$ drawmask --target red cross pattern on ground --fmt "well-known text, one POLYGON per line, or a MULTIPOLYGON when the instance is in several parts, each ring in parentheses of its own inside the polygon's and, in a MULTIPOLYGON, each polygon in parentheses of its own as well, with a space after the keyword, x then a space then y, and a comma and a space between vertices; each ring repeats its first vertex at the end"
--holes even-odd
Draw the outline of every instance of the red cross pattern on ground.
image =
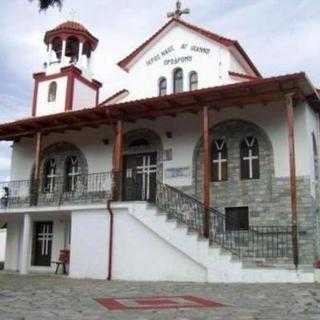
POLYGON ((109 310, 113 311, 118 310, 141 310, 160 309, 183 308, 209 308, 222 307, 223 305, 214 301, 194 296, 162 296, 150 297, 128 298, 107 298, 97 299, 96 301, 105 307, 109 310))

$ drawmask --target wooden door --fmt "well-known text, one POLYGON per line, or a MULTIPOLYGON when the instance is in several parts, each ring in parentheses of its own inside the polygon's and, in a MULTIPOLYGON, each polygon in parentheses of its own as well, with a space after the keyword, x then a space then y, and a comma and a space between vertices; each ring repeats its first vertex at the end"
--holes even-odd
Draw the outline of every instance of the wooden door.
POLYGON ((129 155, 124 157, 124 166, 123 189, 123 199, 126 201, 135 201, 139 200, 144 201, 155 201, 156 191, 156 183, 157 161, 157 155, 156 151, 151 153, 147 153, 134 155, 129 155))
POLYGON ((52 245, 53 235, 53 222, 34 222, 34 239, 33 244, 34 242, 33 251, 34 249, 33 256, 33 266, 50 266, 51 264, 52 245))

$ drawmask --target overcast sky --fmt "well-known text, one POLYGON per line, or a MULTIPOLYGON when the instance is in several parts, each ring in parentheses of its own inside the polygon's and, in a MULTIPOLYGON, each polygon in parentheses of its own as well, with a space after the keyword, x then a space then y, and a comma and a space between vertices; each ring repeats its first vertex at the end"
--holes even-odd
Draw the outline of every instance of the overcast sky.
MULTIPOLYGON (((167 21, 166 13, 174 9, 175 0, 141 0, 137 1, 121 0, 65 0, 62 10, 50 9, 46 12, 39 13, 36 0, 32 2, 25 0, 2 0, 0 6, 0 113, 0 122, 9 121, 30 115, 31 110, 32 84, 32 73, 41 71, 41 66, 45 59, 44 32, 73 17, 86 26, 100 41, 95 53, 94 64, 95 78, 103 83, 101 98, 111 95, 112 93, 125 87, 126 74, 115 64, 128 54, 162 26, 167 21), (75 15, 70 13, 76 11, 75 15)), ((320 0, 184 0, 182 5, 191 9, 191 14, 183 19, 222 35, 239 41, 264 76, 277 75, 305 71, 316 86, 320 86, 320 0)), ((0 143, 0 180, 7 177, 10 164, 9 144, 0 143)))

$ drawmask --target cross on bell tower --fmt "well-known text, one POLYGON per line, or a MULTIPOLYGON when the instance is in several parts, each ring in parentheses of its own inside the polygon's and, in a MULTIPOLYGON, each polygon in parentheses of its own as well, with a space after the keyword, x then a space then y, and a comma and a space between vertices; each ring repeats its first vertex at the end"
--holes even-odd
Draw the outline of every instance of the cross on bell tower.
POLYGON ((181 10, 182 6, 181 1, 178 0, 176 3, 176 10, 173 12, 169 12, 167 15, 168 18, 173 18, 180 19, 180 17, 184 14, 188 14, 190 13, 190 9, 187 9, 187 8, 183 10, 181 10))

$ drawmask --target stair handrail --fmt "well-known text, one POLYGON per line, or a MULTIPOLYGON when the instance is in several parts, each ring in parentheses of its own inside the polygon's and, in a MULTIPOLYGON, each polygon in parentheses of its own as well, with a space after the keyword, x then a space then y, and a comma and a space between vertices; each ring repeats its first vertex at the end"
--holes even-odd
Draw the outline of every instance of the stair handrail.
POLYGON ((214 208, 205 208, 204 204, 198 199, 170 185, 157 181, 156 204, 160 209, 168 213, 169 217, 175 218, 178 223, 184 223, 190 231, 197 231, 200 237, 204 237, 205 233, 204 222, 204 216, 205 212, 209 212, 209 242, 211 245, 216 244, 238 256, 281 257, 291 257, 291 226, 250 226, 245 230, 237 229, 238 224, 236 220, 231 217, 226 218, 226 215, 214 208))

